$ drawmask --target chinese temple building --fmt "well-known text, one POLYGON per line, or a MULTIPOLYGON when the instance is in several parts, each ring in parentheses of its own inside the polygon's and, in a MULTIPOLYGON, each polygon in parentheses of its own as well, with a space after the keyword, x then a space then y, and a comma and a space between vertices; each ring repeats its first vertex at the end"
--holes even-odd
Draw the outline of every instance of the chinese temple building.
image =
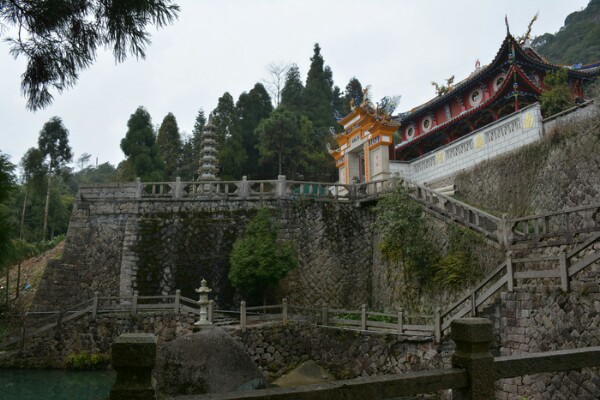
POLYGON ((337 136, 338 149, 332 152, 339 172, 339 182, 345 183, 362 182, 387 178, 390 172, 389 167, 390 155, 393 155, 393 134, 399 129, 399 123, 388 114, 374 109, 366 101, 354 108, 350 114, 338 121, 343 127, 344 131, 337 136))
MULTIPOLYGON (((538 140, 542 133, 542 117, 537 103, 544 88, 545 75, 560 69, 566 69, 570 92, 576 103, 584 102, 584 86, 595 79, 600 73, 600 63, 567 67, 551 64, 530 47, 526 39, 521 42, 508 33, 492 62, 485 66, 476 65, 474 72, 456 85, 448 87, 432 100, 409 111, 391 118, 361 105, 355 108, 350 114, 339 121, 345 130, 338 137, 339 149, 333 153, 338 169, 341 183, 351 183, 355 177, 363 182, 383 178, 391 172, 398 172, 409 177, 427 167, 436 165, 441 168, 447 157, 485 148, 487 143, 507 134, 520 135, 522 131, 536 130, 526 142, 538 140), (506 125, 500 135, 496 132, 483 132, 461 148, 444 155, 441 150, 462 139, 500 123, 506 125), (392 136, 397 129, 401 139, 392 144, 392 136), (427 162, 415 163, 435 153, 435 157, 427 162), (390 161, 396 166, 389 167, 390 161), (519 120, 514 119, 520 114, 519 120)), ((489 151, 490 156, 495 155, 498 151, 489 151)))

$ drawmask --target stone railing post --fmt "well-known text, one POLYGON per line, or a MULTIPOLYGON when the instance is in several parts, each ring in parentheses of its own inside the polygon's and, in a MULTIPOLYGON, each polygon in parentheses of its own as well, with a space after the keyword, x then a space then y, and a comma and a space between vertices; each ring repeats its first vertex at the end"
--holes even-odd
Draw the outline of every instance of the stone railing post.
POLYGON ((110 393, 110 400, 148 399, 156 399, 156 393, 152 385, 152 370, 155 366, 156 358, 157 338, 152 334, 129 333, 120 335, 113 343, 111 351, 112 361, 112 365, 117 374, 116 381, 112 387, 110 393))
POLYGON ((323 326, 327 326, 328 324, 328 308, 327 304, 323 304, 322 309, 322 324, 323 326))
POLYGON ((287 299, 284 298, 282 304, 282 317, 284 325, 288 320, 288 303, 287 299))
POLYGON ((135 180, 136 188, 136 198, 141 198, 142 196, 143 185, 140 178, 138 176, 135 180))
POLYGON ((242 332, 246 332, 246 303, 245 301, 241 301, 240 306, 240 327, 242 332))
POLYGON ((488 350, 493 340, 493 331, 491 321, 481 318, 465 318, 452 321, 451 326, 451 335, 457 347, 452 359, 452 368, 466 368, 469 378, 469 383, 468 387, 461 389, 453 389, 452 400, 485 400, 494 399, 494 383, 495 379, 494 358, 488 350))
POLYGON ((436 343, 441 343, 442 334, 441 323, 441 308, 437 307, 435 311, 434 316, 435 321, 434 322, 434 334, 436 343))
POLYGON ((567 292, 569 291, 569 276, 568 272, 569 266, 569 261, 567 258, 566 252, 562 251, 559 255, 559 266, 561 281, 561 287, 562 291, 567 292))
POLYGON ((176 180, 174 184, 173 193, 173 197, 176 198, 180 198, 181 196, 181 180, 179 176, 175 178, 177 179, 176 180))
POLYGON ((497 237, 499 244, 504 244, 505 248, 509 248, 512 243, 513 238, 512 227, 512 222, 508 219, 506 214, 503 214, 497 225, 497 237))
POLYGON ((398 319, 397 324, 398 322, 398 332, 399 334, 403 334, 403 310, 401 307, 398 312, 398 319))
POLYGON ((249 185, 247 180, 247 176, 243 176, 238 190, 239 190, 239 197, 243 198, 247 198, 249 195, 249 185))
POLYGON ((209 300, 208 311, 208 320, 211 325, 214 321, 214 300, 209 300))
POLYGON ((506 264, 507 266, 507 290, 511 293, 514 289, 514 271, 512 257, 512 252, 508 251, 507 254, 506 264))
POLYGON ((277 198, 284 198, 286 195, 287 184, 286 177, 285 175, 280 175, 278 176, 277 185, 277 198))
POLYGON ((174 308, 174 312, 177 314, 181 313, 180 312, 180 298, 181 290, 177 289, 175 293, 174 308))
POLYGON ((361 306, 361 330, 367 330, 367 321, 366 306, 367 305, 363 304, 361 306))

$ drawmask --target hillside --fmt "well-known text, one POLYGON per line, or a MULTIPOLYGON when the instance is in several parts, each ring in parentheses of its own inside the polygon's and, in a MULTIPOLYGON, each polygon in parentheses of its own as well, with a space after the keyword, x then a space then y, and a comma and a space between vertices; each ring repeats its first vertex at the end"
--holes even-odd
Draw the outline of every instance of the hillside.
MULTIPOLYGON (((44 252, 38 256, 29 259, 22 262, 21 267, 20 293, 19 298, 15 300, 15 288, 17 284, 18 266, 14 265, 10 267, 10 274, 9 285, 11 305, 18 312, 24 312, 28 310, 32 302, 49 258, 50 259, 60 258, 62 254, 64 246, 64 240, 51 249, 44 252), (26 290, 25 288, 28 283, 29 286, 26 290)), ((6 286, 6 277, 5 275, 0 278, 0 304, 4 304, 6 294, 5 290, 6 286)))
POLYGON ((533 39, 532 46, 551 62, 559 64, 570 65, 580 63, 584 65, 600 61, 600 0, 591 0, 588 5, 584 10, 569 14, 566 18, 563 27, 555 34, 547 33, 533 39))

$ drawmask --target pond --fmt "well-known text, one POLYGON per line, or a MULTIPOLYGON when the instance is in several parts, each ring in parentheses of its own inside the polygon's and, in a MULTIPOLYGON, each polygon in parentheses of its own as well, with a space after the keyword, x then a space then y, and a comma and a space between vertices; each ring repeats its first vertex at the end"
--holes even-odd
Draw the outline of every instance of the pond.
POLYGON ((9 369, 0 369, 0 400, 37 400, 41 399, 50 400, 94 400, 107 399, 112 385, 117 375, 114 371, 80 371, 9 369))

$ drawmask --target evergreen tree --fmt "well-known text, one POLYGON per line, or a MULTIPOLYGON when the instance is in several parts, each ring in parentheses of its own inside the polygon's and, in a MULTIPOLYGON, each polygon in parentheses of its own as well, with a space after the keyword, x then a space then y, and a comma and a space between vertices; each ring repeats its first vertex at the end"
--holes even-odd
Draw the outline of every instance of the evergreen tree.
POLYGON ((144 181, 163 181, 163 164, 158 153, 158 147, 156 144, 156 137, 153 129, 150 115, 141 105, 130 117, 127 124, 128 130, 124 138, 121 142, 121 148, 127 158, 125 163, 119 165, 121 179, 125 178, 129 180, 139 177, 144 181))
POLYGON ((12 231, 10 221, 9 208, 4 203, 8 200, 11 193, 14 190, 16 178, 14 172, 15 167, 9 160, 9 156, 0 152, 0 268, 6 265, 5 261, 9 254, 11 249, 10 245, 11 231, 12 231))
POLYGON ((298 263, 290 243, 278 239, 278 226, 271 221, 269 208, 262 208, 250 222, 242 239, 238 239, 234 244, 230 257, 231 266, 228 275, 230 281, 233 286, 242 290, 252 297, 262 295, 264 304, 266 301, 267 291, 274 288, 281 278, 285 277, 290 270, 296 267, 298 263))
POLYGON ((269 118, 262 120, 257 129, 257 133, 259 136, 259 149, 262 163, 276 162, 278 175, 284 174, 293 179, 298 166, 302 160, 301 153, 307 150, 304 145, 306 143, 301 134, 303 131, 300 120, 296 114, 288 110, 282 106, 273 111, 269 118))
MULTIPOLYGON (((195 158, 196 162, 200 162, 198 156, 199 156, 201 140, 201 136, 207 121, 205 116, 204 109, 200 108, 196 117, 192 134, 192 143, 193 151, 195 158)), ((196 164, 196 169, 198 166, 196 164)))
POLYGON ((183 139, 182 158, 179 176, 185 181, 195 180, 198 173, 198 169, 200 164, 201 138, 202 132, 206 124, 206 118, 203 109, 200 108, 196 117, 193 130, 191 136, 184 136, 183 139))
POLYGON ((181 164, 182 148, 183 147, 179 130, 175 116, 171 112, 165 117, 158 131, 156 142, 161 159, 164 165, 164 178, 168 181, 174 181, 177 176, 181 164))
POLYGON ((302 82, 298 66, 294 64, 290 66, 287 72, 284 86, 281 92, 281 105, 285 106, 289 111, 296 112, 301 112, 303 108, 303 98, 304 86, 302 82))
POLYGON ((247 158, 246 150, 245 150, 239 124, 239 115, 233 101, 233 97, 227 91, 218 101, 217 107, 210 114, 217 136, 218 157, 220 164, 220 175, 222 179, 239 179, 243 175, 243 171, 247 158))
MULTIPOLYGON (((333 87, 332 98, 332 103, 334 111, 334 115, 338 118, 345 115, 345 108, 344 106, 345 98, 346 97, 342 96, 341 90, 337 85, 333 87)), ((336 129, 340 126, 336 123, 336 129)))
POLYGON ((324 62, 319 45, 316 43, 314 47, 314 52, 307 77, 305 89, 303 93, 303 113, 310 119, 314 126, 317 134, 323 136, 329 131, 329 128, 335 126, 333 103, 333 82, 331 69, 324 66, 324 62))
POLYGON ((42 234, 42 241, 46 240, 48 216, 50 203, 51 181, 52 176, 58 174, 63 165, 71 161, 72 157, 71 149, 68 142, 68 131, 64 126, 60 117, 53 117, 43 126, 38 139, 38 146, 41 152, 44 156, 49 158, 48 167, 48 182, 44 216, 44 220, 42 234))
POLYGON ((236 106, 239 116, 240 130, 242 138, 242 143, 247 156, 247 160, 243 170, 243 174, 255 179, 259 176, 259 165, 260 153, 258 149, 259 138, 256 132, 258 125, 262 119, 268 118, 273 109, 271 104, 271 100, 265 88, 262 84, 258 83, 247 93, 242 93, 237 101, 236 106))
POLYGON ((27 66, 22 76, 22 91, 27 98, 27 107, 33 111, 51 104, 53 97, 50 90, 62 91, 74 85, 78 78, 80 71, 88 67, 94 62, 98 48, 103 46, 111 48, 116 62, 123 62, 129 53, 138 58, 145 58, 145 47, 150 43, 149 34, 146 29, 150 23, 159 28, 171 23, 177 16, 179 7, 170 0, 107 1, 101 0, 75 1, 47 1, 13 0, 0 2, 0 37, 4 32, 6 27, 11 27, 5 31, 14 35, 5 39, 10 45, 10 53, 16 57, 21 56, 25 57, 27 66))
POLYGON ((178 174, 183 181, 189 181, 194 180, 197 173, 199 160, 198 160, 194 151, 194 140, 193 136, 183 135, 182 141, 183 145, 182 146, 181 165, 179 169, 179 174, 178 174))
POLYGON ((360 105, 364 98, 363 88, 360 82, 356 77, 352 77, 346 86, 343 104, 344 107, 341 113, 344 116, 351 112, 351 105, 352 103, 356 106, 360 105))

